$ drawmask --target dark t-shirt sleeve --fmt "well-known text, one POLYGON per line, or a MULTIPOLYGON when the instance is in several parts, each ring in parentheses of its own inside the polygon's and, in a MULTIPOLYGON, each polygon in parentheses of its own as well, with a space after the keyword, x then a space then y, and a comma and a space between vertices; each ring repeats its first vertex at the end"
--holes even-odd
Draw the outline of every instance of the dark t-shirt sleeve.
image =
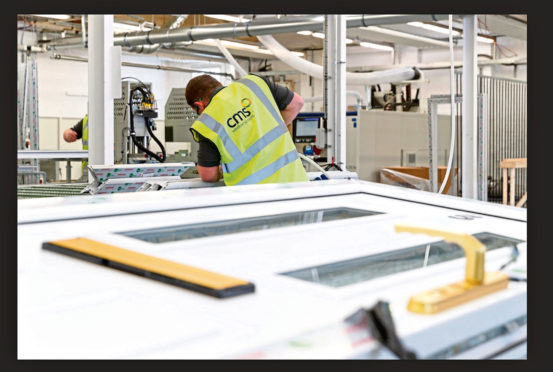
POLYGON ((201 166, 206 167, 218 166, 220 163, 221 157, 219 152, 217 148, 214 143, 210 140, 201 135, 202 134, 197 133, 199 140, 198 159, 197 164, 201 166))
POLYGON ((77 133, 77 139, 81 139, 82 138, 83 120, 82 118, 78 123, 74 125, 71 129, 77 133))

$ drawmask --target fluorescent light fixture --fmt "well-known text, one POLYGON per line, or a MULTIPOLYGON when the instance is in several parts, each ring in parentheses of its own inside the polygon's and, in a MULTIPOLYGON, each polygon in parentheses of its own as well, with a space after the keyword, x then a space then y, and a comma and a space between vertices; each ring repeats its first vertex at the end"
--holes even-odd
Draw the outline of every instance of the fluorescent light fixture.
POLYGON ((221 14, 204 14, 205 17, 207 17, 234 22, 240 23, 245 22, 249 22, 249 20, 248 19, 244 19, 241 17, 234 16, 221 14))
POLYGON ((152 29, 151 23, 147 24, 138 25, 118 22, 114 22, 113 25, 114 30, 121 31, 147 31, 152 29))
MULTIPOLYGON (((307 31, 299 31, 296 33, 303 35, 309 36, 313 36, 319 38, 324 38, 324 34, 322 33, 307 31)), ((353 40, 348 38, 346 38, 346 43, 349 44, 353 43, 353 40)), ((303 53, 302 54, 303 56, 303 53)))
MULTIPOLYGON (((445 34, 449 34, 449 30, 448 28, 440 27, 433 25, 427 24, 420 22, 408 22, 407 24, 411 26, 418 27, 445 34)), ((494 43, 494 39, 487 37, 481 36, 477 36, 477 41, 487 43, 494 43)), ((462 34, 456 30, 452 30, 452 34, 455 36, 459 36, 462 34)))
POLYGON ((292 51, 291 53, 294 55, 301 57, 305 55, 303 54, 305 53, 301 52, 292 51))
MULTIPOLYGON (((407 24, 411 26, 422 28, 432 31, 444 34, 449 34, 449 29, 447 28, 437 26, 420 22, 408 22, 407 24)), ((461 33, 455 30, 452 30, 452 34, 455 36, 459 36, 460 34, 461 33)))
POLYGON ((383 45, 366 42, 359 42, 360 46, 365 47, 381 50, 388 51, 393 51, 393 49, 392 47, 383 45))
POLYGON ((493 39, 488 37, 478 36, 477 37, 477 41, 485 43, 493 44, 496 41, 493 39))
POLYGON ((133 25, 124 23, 114 22, 113 24, 113 28, 114 30, 123 31, 141 31, 141 28, 137 25, 133 25))
POLYGON ((41 17, 45 18, 64 19, 69 19, 70 17, 69 15, 59 14, 30 14, 33 16, 41 17))

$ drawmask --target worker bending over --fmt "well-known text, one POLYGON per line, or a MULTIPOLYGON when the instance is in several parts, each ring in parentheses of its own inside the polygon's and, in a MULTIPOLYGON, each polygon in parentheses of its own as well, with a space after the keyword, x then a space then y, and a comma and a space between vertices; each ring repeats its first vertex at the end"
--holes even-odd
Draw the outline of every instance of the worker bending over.
POLYGON ((199 144, 197 169, 203 181, 216 182, 222 177, 226 185, 235 185, 308 181, 307 175, 293 142, 288 128, 304 104, 300 96, 287 88, 273 83, 265 78, 250 74, 226 87, 209 75, 202 75, 191 79, 187 85, 185 93, 188 104, 200 115, 190 129, 194 138, 199 144))

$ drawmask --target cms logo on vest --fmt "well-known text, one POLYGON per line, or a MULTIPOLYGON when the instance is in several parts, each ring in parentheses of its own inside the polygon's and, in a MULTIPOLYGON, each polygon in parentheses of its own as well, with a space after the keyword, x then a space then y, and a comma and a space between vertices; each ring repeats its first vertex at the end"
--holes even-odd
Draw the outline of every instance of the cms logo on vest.
POLYGON ((241 104, 243 108, 239 110, 230 117, 227 120, 227 125, 231 128, 232 128, 251 115, 251 113, 247 108, 251 106, 251 100, 247 98, 243 98, 241 101, 241 104))

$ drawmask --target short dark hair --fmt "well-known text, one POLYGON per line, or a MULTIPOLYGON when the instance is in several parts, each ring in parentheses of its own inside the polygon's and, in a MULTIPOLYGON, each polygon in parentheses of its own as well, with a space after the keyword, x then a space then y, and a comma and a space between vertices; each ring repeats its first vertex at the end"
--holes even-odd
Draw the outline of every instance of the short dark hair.
POLYGON ((194 102, 199 98, 209 98, 214 89, 223 85, 217 80, 209 75, 204 74, 199 76, 195 77, 189 81, 186 87, 185 94, 186 99, 188 104, 192 107, 194 102))

